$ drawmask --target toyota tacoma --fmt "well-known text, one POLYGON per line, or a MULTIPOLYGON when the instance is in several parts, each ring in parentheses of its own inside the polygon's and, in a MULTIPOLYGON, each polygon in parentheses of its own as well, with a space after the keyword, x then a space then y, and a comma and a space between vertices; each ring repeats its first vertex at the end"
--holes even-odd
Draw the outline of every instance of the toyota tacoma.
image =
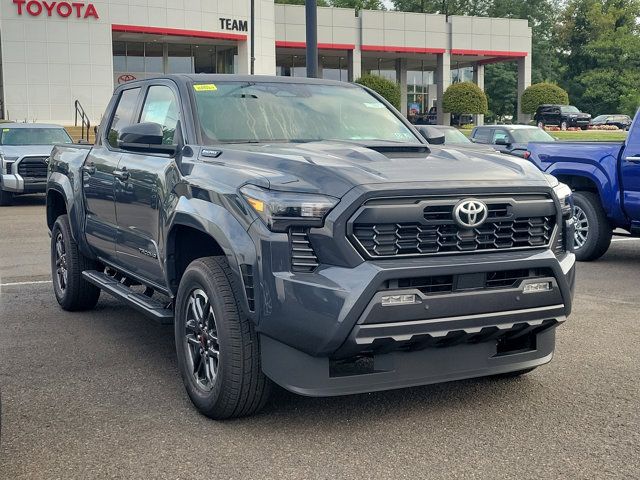
POLYGON ((51 233, 51 263, 55 297, 64 310, 76 311, 94 308, 102 290, 161 323, 174 323, 178 365, 188 394, 200 412, 217 419, 253 414, 263 406, 273 383, 305 396, 330 396, 382 390, 484 376, 523 374, 552 360, 556 327, 565 321, 571 310, 574 273, 571 190, 530 163, 487 152, 430 146, 421 133, 381 97, 362 86, 318 79, 221 75, 177 75, 126 83, 117 88, 105 112, 95 145, 56 146, 51 154, 47 193, 47 220, 51 233))

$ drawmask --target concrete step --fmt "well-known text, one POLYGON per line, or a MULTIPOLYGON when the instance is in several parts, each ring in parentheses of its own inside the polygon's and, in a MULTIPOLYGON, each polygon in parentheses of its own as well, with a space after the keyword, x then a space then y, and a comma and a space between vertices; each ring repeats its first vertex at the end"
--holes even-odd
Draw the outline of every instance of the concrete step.
MULTIPOLYGON (((65 126, 65 128, 74 141, 75 143, 82 138, 82 130, 81 126, 65 126)), ((89 142, 92 143, 95 141, 94 127, 92 125, 89 132, 89 142)), ((86 137, 86 128, 85 130, 85 139, 86 137)))

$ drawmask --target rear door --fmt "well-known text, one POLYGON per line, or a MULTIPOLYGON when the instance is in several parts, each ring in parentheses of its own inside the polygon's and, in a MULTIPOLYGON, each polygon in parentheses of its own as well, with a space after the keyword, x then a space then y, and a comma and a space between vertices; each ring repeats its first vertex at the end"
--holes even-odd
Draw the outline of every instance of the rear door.
POLYGON ((115 107, 109 110, 114 112, 106 128, 101 130, 101 137, 96 139, 96 143, 88 155, 82 168, 83 182, 83 191, 86 214, 86 222, 85 233, 87 241, 97 254, 108 260, 115 260, 115 243, 117 228, 115 204, 115 181, 114 172, 117 168, 121 155, 117 148, 116 142, 119 131, 133 121, 139 98, 141 87, 122 90, 115 102, 115 107))
MULTIPOLYGON (((168 220, 165 215, 175 183, 179 177, 174 159, 167 155, 127 152, 123 152, 119 167, 119 173, 124 173, 126 178, 120 178, 116 183, 116 210, 118 222, 117 251, 118 263, 145 280, 160 286, 166 286, 161 263, 159 246, 162 242, 163 222, 168 220)), ((159 80, 157 84, 150 84, 145 92, 140 114, 137 121, 158 123, 163 127, 165 144, 173 145, 176 130, 181 115, 177 92, 173 82, 159 80)))

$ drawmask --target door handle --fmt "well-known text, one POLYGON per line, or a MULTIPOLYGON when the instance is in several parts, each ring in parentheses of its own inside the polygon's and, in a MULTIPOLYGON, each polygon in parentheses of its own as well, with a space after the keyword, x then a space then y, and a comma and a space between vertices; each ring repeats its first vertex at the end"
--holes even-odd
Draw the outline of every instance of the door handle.
POLYGON ((96 170, 95 165, 93 162, 91 162, 83 166, 82 167, 82 171, 88 174, 88 175, 92 175, 94 174, 96 170))
POLYGON ((640 163, 640 155, 633 155, 631 156, 625 157, 625 159, 624 160, 631 163, 640 163))
POLYGON ((127 167, 124 167, 120 170, 115 170, 113 171, 113 175, 119 180, 123 182, 124 182, 129 178, 130 174, 126 168, 127 167))

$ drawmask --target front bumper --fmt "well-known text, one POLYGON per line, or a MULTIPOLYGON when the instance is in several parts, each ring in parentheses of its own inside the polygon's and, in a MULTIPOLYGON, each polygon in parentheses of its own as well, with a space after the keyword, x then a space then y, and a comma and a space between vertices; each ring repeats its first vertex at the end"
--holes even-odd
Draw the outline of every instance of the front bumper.
POLYGON ((559 261, 551 250, 477 254, 468 256, 419 258, 399 260, 365 262, 354 268, 321 267, 313 274, 276 273, 262 285, 266 310, 262 312, 258 328, 261 336, 262 367, 265 373, 278 384, 291 391, 312 396, 338 395, 419 385, 501 373, 535 367, 551 360, 554 347, 555 327, 565 321, 570 312, 575 279, 575 256, 569 252, 559 261), (522 281, 512 288, 492 289, 475 289, 437 294, 424 294, 415 289, 385 290, 390 280, 451 275, 469 278, 491 271, 511 271, 533 269, 546 272, 544 276, 522 281), (415 294, 419 301, 411 305, 381 306, 380 295, 400 292, 415 294), (532 282, 548 282, 550 290, 529 294, 523 293, 524 284, 532 282))
POLYGON ((2 174, 0 183, 2 190, 20 194, 21 193, 44 193, 46 190, 46 178, 41 178, 33 179, 25 178, 18 174, 2 174))

